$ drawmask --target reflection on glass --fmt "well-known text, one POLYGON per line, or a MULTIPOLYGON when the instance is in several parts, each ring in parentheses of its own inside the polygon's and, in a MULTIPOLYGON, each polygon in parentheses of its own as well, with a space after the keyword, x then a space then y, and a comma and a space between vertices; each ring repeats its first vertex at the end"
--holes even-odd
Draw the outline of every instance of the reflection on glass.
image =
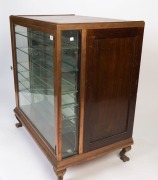
POLYGON ((54 145, 55 147, 54 140, 54 84, 53 79, 54 81, 53 64, 53 42, 51 36, 47 33, 36 31, 32 29, 16 25, 15 28, 16 44, 17 66, 18 75, 19 97, 19 103, 22 110, 38 130, 41 134, 54 149, 54 145))
POLYGON ((78 153, 78 132, 79 110, 79 71, 80 49, 80 31, 78 30, 70 30, 68 31, 62 31, 62 154, 63 158, 65 158, 73 155, 78 153))

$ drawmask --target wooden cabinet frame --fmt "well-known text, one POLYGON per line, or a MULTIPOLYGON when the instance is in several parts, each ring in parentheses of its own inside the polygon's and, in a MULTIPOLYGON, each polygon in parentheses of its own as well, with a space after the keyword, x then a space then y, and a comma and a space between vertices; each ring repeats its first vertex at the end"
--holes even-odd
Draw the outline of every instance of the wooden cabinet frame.
MULTIPOLYGON (((67 167, 87 161, 119 149, 123 149, 120 154, 121 158, 125 161, 129 159, 124 155, 131 148, 127 148, 133 144, 132 133, 132 128, 129 136, 123 140, 119 140, 119 141, 109 145, 84 153, 83 149, 84 127, 85 86, 86 64, 87 33, 89 29, 104 29, 127 28, 138 28, 138 35, 136 38, 135 61, 134 75, 132 83, 136 86, 132 93, 131 110, 129 111, 131 120, 128 126, 133 127, 133 123, 137 91, 137 87, 139 72, 141 53, 142 43, 143 37, 144 21, 123 21, 123 22, 115 20, 110 21, 105 19, 103 22, 95 21, 94 23, 90 22, 76 23, 71 22, 67 23, 59 23, 48 21, 46 18, 46 21, 36 19, 32 18, 38 16, 10 16, 11 33, 12 47, 13 63, 14 77, 15 86, 16 108, 14 109, 15 115, 19 122, 17 125, 17 127, 24 125, 52 164, 57 175, 58 179, 62 179, 67 167), (54 54, 54 70, 55 76, 54 83, 55 87, 54 91, 55 117, 55 151, 50 146, 42 137, 39 132, 35 127, 29 120, 22 111, 19 106, 18 87, 16 54, 15 45, 14 24, 27 27, 36 30, 48 33, 53 35, 55 39, 54 54), (80 108, 79 117, 80 115, 79 124, 79 145, 78 154, 68 158, 62 159, 62 129, 61 96, 61 30, 71 30, 81 30, 81 58, 80 81, 80 108)), ((67 19, 67 16, 75 16, 73 15, 65 15, 64 19, 67 19)))

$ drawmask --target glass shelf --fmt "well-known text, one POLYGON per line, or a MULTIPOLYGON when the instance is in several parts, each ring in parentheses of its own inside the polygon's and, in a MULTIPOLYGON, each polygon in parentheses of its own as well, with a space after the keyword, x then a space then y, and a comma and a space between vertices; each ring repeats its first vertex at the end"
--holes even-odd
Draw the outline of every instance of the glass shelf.
MULTIPOLYGON (((50 56, 46 54, 47 55, 43 57, 45 58, 41 58, 44 56, 40 54, 42 53, 41 52, 37 53, 39 52, 36 53, 33 48, 21 48, 17 47, 16 50, 17 48, 17 54, 19 55, 20 61, 22 61, 27 62, 28 56, 28 55, 31 56, 32 63, 35 63, 42 68, 43 68, 48 71, 52 71, 53 69, 52 64, 52 60, 53 62, 52 56, 50 56), (20 51, 26 54, 26 56, 20 53, 19 51, 20 51), (34 55, 31 54, 36 54, 34 55), (22 56, 22 60, 21 58, 22 56)), ((79 70, 76 68, 72 65, 70 65, 70 63, 61 63, 63 64, 62 68, 62 72, 76 72, 79 70)))
POLYGON ((31 35, 32 34, 37 35, 38 38, 41 39, 45 38, 45 42, 47 37, 50 41, 50 35, 44 32, 37 31, 32 29, 20 26, 16 26, 15 31, 15 33, 22 34, 20 35, 28 36, 28 34, 31 35))
MULTIPOLYGON (((48 110, 49 108, 53 106, 54 106, 54 101, 51 95, 46 95, 45 97, 41 96, 43 95, 38 92, 40 91, 36 91, 32 93, 27 89, 24 89, 20 91, 21 95, 23 95, 28 102, 29 103, 31 103, 33 100, 33 104, 42 102, 41 105, 42 108, 43 106, 46 110, 47 112, 48 110)), ((20 82, 19 84, 21 84, 22 88, 25 88, 25 86, 22 86, 24 85, 20 82)), ((49 111, 51 112, 52 110, 51 108, 49 111)))
POLYGON ((72 139, 75 139, 74 135, 72 134, 71 134, 68 136, 63 135, 62 138, 63 143, 62 146, 62 150, 63 148, 62 152, 63 158, 67 158, 76 154, 78 154, 76 149, 78 148, 75 149, 74 146, 75 142, 76 144, 75 140, 72 141, 72 139), (71 138, 71 142, 70 140, 71 138))
MULTIPOLYGON (((47 100, 47 104, 48 106, 48 102, 49 102, 49 107, 51 104, 51 106, 53 105, 54 107, 54 102, 50 95, 48 94, 42 90, 33 90, 33 92, 30 92, 29 85, 30 87, 29 81, 22 81, 24 82, 19 82, 19 91, 26 99, 29 103, 32 102, 33 99, 34 103, 36 103, 42 101, 43 101, 43 96, 42 96, 43 94, 47 95, 47 98, 49 98, 49 101, 48 101, 47 100)), ((68 105, 68 103, 63 106, 62 107, 63 111, 62 109, 63 115, 63 119, 67 121, 68 120, 73 119, 71 118, 75 118, 78 116, 74 113, 75 111, 74 109, 76 108, 77 104, 73 103, 69 103, 68 105)), ((49 108, 45 105, 43 105, 44 109, 45 109, 49 108)), ((68 100, 66 99, 65 99, 66 101, 68 100)))
MULTIPOLYGON (((30 88, 30 82, 28 81, 24 81, 20 82, 19 80, 19 92, 23 93, 26 98, 29 102, 31 102, 30 97, 27 95, 30 94, 30 96, 32 92, 35 98, 35 103, 37 100, 37 102, 41 100, 42 100, 43 96, 42 95, 44 94, 51 95, 52 94, 50 89, 49 91, 38 89, 34 90, 31 91, 30 88)), ((75 94, 68 94, 61 96, 63 97, 62 100, 62 108, 69 108, 77 106, 75 94)), ((52 99, 51 96, 49 96, 51 99, 48 100, 52 103, 52 99)))
POLYGON ((64 63, 76 68, 78 65, 77 63, 79 62, 76 60, 77 56, 76 58, 78 50, 75 54, 75 57, 74 55, 70 56, 72 55, 68 55, 64 52, 62 52, 62 59, 63 59, 62 63, 64 63))
MULTIPOLYGON (((37 84, 36 87, 42 87, 42 89, 45 89, 47 86, 48 92, 54 94, 54 83, 52 81, 53 74, 50 73, 50 74, 46 72, 46 74, 45 76, 45 71, 42 70, 37 68, 36 70, 32 71, 31 75, 29 72, 29 63, 18 63, 17 69, 18 67, 18 73, 20 74, 19 78, 19 80, 21 80, 20 78, 25 79, 25 81, 29 81, 28 77, 29 78, 31 78, 33 82, 37 84), (36 73, 37 70, 37 75, 36 73)), ((62 79, 62 94, 68 94, 75 93, 78 91, 73 87, 76 86, 71 83, 67 83, 67 82, 63 77, 62 79)))
MULTIPOLYGON (((32 31, 30 36, 28 36, 29 32, 15 32, 16 36, 23 36, 25 38, 29 38, 29 40, 32 40, 35 44, 38 43, 41 45, 46 46, 50 46, 51 44, 51 47, 53 43, 52 42, 54 41, 50 40, 50 36, 45 37, 45 38, 43 41, 44 36, 43 38, 41 38, 42 36, 34 32, 32 34, 32 31)), ((63 41, 64 43, 62 45, 62 49, 78 49, 78 48, 75 43, 75 41, 70 41, 70 39, 68 38, 64 38, 63 41)))
MULTIPOLYGON (((30 91, 26 89, 24 90, 23 90, 19 92, 21 96, 22 96, 26 99, 22 101, 24 102, 25 100, 25 104, 30 104, 33 100, 34 105, 36 103, 42 102, 41 105, 41 107, 47 111, 48 111, 49 107, 48 109, 48 105, 50 107, 54 106, 54 101, 52 97, 52 96, 47 95, 47 97, 43 98, 43 96, 37 91, 33 93, 30 93, 30 91), (47 102, 46 100, 47 98, 47 102)), ((24 89, 25 87, 21 84, 23 83, 18 83, 22 85, 20 86, 23 86, 24 89)), ((51 113, 52 109, 48 112, 51 113)))
POLYGON ((68 43, 64 43, 62 46, 63 49, 66 50, 68 49, 69 51, 69 49, 74 50, 78 49, 78 47, 77 47, 72 44, 68 43))
POLYGON ((75 72, 72 72, 68 73, 62 73, 62 77, 64 77, 62 79, 68 84, 75 88, 76 90, 77 88, 76 89, 77 85, 77 82, 78 74, 75 72))
POLYGON ((50 40, 50 35, 46 36, 41 37, 43 36, 37 34, 32 31, 31 31, 29 36, 29 31, 27 32, 15 32, 16 36, 24 36, 22 37, 27 38, 32 41, 32 43, 38 44, 37 43, 44 46, 48 46, 50 49, 50 47, 53 48, 53 42, 54 41, 50 40))
POLYGON ((55 148, 55 143, 54 136, 55 138, 54 132, 55 134, 54 125, 54 84, 53 61, 53 57, 54 43, 50 40, 50 36, 49 34, 37 31, 36 32, 29 28, 24 27, 17 25, 15 25, 16 50, 17 66, 18 83, 19 101, 19 106, 28 118, 34 125, 37 129, 43 138, 50 144, 52 148, 55 148))
MULTIPOLYGON (((29 88, 27 88, 24 84, 23 86, 23 82, 19 82, 19 87, 20 85, 19 89, 22 89, 19 92, 20 94, 24 96, 27 101, 27 104, 31 103, 33 100, 33 104, 34 103, 42 102, 41 107, 42 105, 43 109, 47 110, 49 108, 47 107, 51 107, 54 106, 54 102, 52 97, 49 94, 45 95, 45 99, 47 96, 47 101, 45 102, 44 103, 43 92, 44 91, 36 90, 32 92, 30 92, 29 88)), ((65 113, 66 112, 63 117, 65 121, 68 121, 72 119, 72 118, 76 118, 76 115, 74 113, 73 108, 76 108, 74 107, 78 105, 73 103, 71 104, 67 104, 61 108, 65 109, 65 113), (72 112, 71 113, 71 114, 68 113, 72 112)))
POLYGON ((78 135, 78 130, 77 130, 78 128, 76 124, 77 119, 72 119, 68 121, 63 121, 63 130, 62 128, 63 133, 62 138, 63 142, 62 146, 63 145, 62 151, 63 157, 64 158, 77 154, 78 146, 78 141, 77 143, 78 135))
POLYGON ((65 135, 71 132, 74 133, 76 132, 76 122, 75 124, 76 119, 68 119, 70 120, 63 121, 63 135, 65 135))
POLYGON ((45 87, 41 86, 41 83, 39 87, 39 83, 40 82, 36 81, 37 84, 34 84, 36 88, 32 88, 30 85, 30 81, 28 80, 24 80, 26 81, 18 81, 19 83, 19 92, 26 90, 27 90, 31 93, 38 93, 42 95, 53 95, 54 94, 53 91, 54 93, 53 89, 45 89, 45 87))
POLYGON ((28 82, 30 78, 30 74, 29 71, 18 71, 18 78, 19 82, 25 81, 28 80, 28 82))
MULTIPOLYGON (((53 54, 51 54, 47 53, 48 49, 48 48, 44 51, 40 50, 43 48, 41 46, 41 49, 36 49, 38 48, 36 47, 31 46, 27 47, 22 47, 18 46, 15 48, 25 53, 35 59, 39 58, 43 58, 45 54, 46 55, 47 55, 50 60, 50 57, 52 61, 53 60, 52 57, 53 59, 53 54)), ((39 46, 37 47, 39 48, 39 46)), ((49 49, 50 51, 50 48, 49 49)))
POLYGON ((79 72, 78 74, 80 55, 80 42, 79 38, 80 34, 80 31, 71 30, 69 31, 62 31, 62 71, 64 68, 64 72, 62 72, 62 91, 64 88, 64 83, 68 84, 72 87, 73 87, 76 92, 72 94, 62 95, 62 123, 62 135, 63 133, 62 140, 62 154, 63 158, 65 158, 78 153, 78 131, 79 111, 79 107, 78 96, 79 88, 78 84, 79 78, 79 72), (69 66, 73 66, 73 68, 77 70, 74 72, 64 73, 68 71, 67 70, 65 65, 69 66))
POLYGON ((74 93, 70 94, 68 94, 62 95, 62 108, 69 107, 73 106, 73 107, 78 105, 77 102, 76 98, 76 94, 74 93))
POLYGON ((74 107, 66 107, 62 108, 63 121, 72 118, 70 119, 74 118, 77 118, 78 114, 78 112, 76 110, 76 106, 72 106, 74 107))
MULTIPOLYGON (((30 73, 28 69, 25 69, 25 71, 18 71, 19 75, 20 73, 19 80, 19 81, 23 81, 25 80, 30 81, 31 78, 33 82, 32 85, 33 87, 33 83, 37 83, 36 82, 40 84, 38 85, 42 85, 45 88, 46 87, 50 89, 53 89, 53 85, 54 86, 51 77, 52 79, 51 75, 47 75, 47 73, 41 71, 37 68, 37 69, 36 69, 30 73), (45 73, 45 75, 43 74, 45 73)), ((23 64, 18 64, 18 67, 20 67, 24 68, 23 64)))
POLYGON ((30 82, 28 81, 21 81, 23 82, 19 81, 18 80, 19 84, 19 89, 20 93, 22 91, 28 90, 30 93, 30 82))

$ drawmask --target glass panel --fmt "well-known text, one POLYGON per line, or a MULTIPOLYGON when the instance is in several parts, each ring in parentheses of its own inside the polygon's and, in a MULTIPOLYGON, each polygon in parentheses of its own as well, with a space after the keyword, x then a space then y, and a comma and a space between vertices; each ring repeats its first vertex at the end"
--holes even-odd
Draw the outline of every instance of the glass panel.
POLYGON ((79 111, 79 73, 80 51, 80 31, 78 30, 71 30, 67 31, 62 31, 62 128, 62 154, 63 158, 65 158, 73 155, 78 153, 78 133, 79 111), (68 87, 66 93, 63 93, 66 88, 67 87, 68 87))
MULTIPOLYGON (((55 147, 54 140, 54 89, 53 56, 53 36, 43 32, 36 31, 32 29, 16 25, 15 28, 16 45, 17 65, 18 76, 19 96, 19 105, 22 110, 30 120, 35 126, 41 134, 53 148, 55 147)), ((70 88, 73 89, 73 87, 70 88)))

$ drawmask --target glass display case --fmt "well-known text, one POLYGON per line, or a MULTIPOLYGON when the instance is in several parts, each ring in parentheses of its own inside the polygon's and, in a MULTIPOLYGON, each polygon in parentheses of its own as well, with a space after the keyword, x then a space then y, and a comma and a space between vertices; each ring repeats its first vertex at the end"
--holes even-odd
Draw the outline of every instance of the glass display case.
POLYGON ((74 165, 90 160, 121 148, 120 157, 124 162, 130 159, 124 154, 130 150, 133 143, 132 135, 138 82, 144 26, 144 21, 125 21, 113 19, 70 15, 40 15, 10 16, 13 65, 16 106, 14 110, 18 122, 15 127, 25 126, 53 166, 55 172, 59 180, 62 180, 67 168, 74 165))
MULTIPOLYGON (((54 48, 53 35, 21 26, 15 24, 15 36, 16 46, 17 66, 18 87, 19 97, 19 106, 25 114, 41 134, 53 149, 55 149, 54 130, 54 74, 53 51, 54 48)), ((62 146, 63 146, 62 155, 65 158, 74 154, 77 154, 78 150, 78 130, 79 108, 79 76, 80 44, 80 31, 70 30, 62 31, 62 43, 61 47, 62 51, 62 93, 61 97, 62 103, 62 139, 63 137, 62 146)))

